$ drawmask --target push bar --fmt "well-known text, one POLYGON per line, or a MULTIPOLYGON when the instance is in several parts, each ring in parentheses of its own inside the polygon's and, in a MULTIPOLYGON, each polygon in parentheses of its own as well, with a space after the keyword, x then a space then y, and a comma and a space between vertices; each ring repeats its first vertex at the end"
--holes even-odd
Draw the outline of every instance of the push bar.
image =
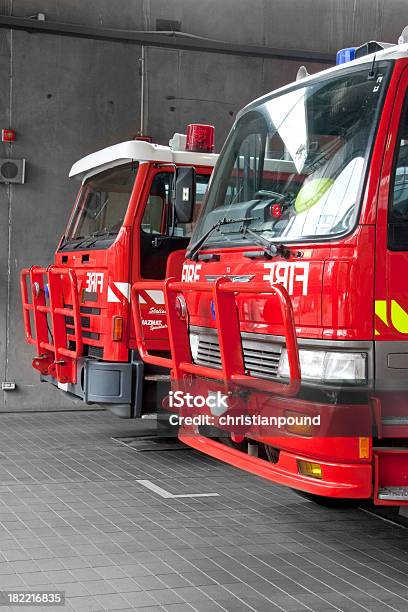
POLYGON ((137 345, 141 358, 147 363, 171 369, 173 379, 180 380, 185 373, 221 381, 226 385, 232 383, 265 392, 286 396, 295 396, 300 388, 301 377, 295 325, 292 304, 286 289, 281 285, 268 285, 264 283, 249 283, 238 287, 227 278, 219 278, 213 283, 198 282, 194 283, 186 283, 170 278, 163 282, 137 282, 132 287, 132 309, 135 327, 137 345), (289 384, 254 377, 248 374, 245 367, 242 350, 236 348, 242 346, 238 309, 236 298, 243 294, 262 294, 277 295, 283 322, 289 366, 289 384), (211 293, 215 311, 215 320, 219 343, 222 369, 214 368, 193 363, 191 356, 187 318, 181 318, 176 309, 176 302, 178 296, 193 292, 211 293), (170 343, 171 359, 149 354, 144 337, 139 298, 140 292, 148 290, 160 290, 164 292, 170 343))
POLYGON ((74 269, 51 266, 47 268, 34 266, 21 271, 21 287, 23 312, 26 341, 37 346, 37 356, 32 363, 43 375, 49 373, 56 377, 59 382, 76 382, 76 360, 83 354, 83 347, 79 301, 76 275, 74 269), (66 317, 72 317, 74 330, 75 350, 67 348, 66 317), (63 277, 67 278, 73 307, 67 308, 64 303, 63 277), (27 278, 30 278, 31 292, 31 303, 28 296, 27 278), (35 333, 34 337, 30 316, 32 311, 35 333), (45 290, 45 282, 48 282, 48 303, 45 290), (51 326, 49 330, 48 314, 50 318, 51 326))

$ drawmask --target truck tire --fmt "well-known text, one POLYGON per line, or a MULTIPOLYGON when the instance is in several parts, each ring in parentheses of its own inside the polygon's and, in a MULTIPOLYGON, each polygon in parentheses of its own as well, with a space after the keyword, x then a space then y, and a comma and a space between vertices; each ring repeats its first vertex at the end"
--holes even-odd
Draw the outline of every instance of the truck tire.
POLYGON ((364 500, 359 499, 337 498, 322 496, 310 493, 295 489, 292 489, 295 493, 303 498, 313 502, 319 505, 327 508, 338 509, 350 509, 359 507, 363 502, 364 500))

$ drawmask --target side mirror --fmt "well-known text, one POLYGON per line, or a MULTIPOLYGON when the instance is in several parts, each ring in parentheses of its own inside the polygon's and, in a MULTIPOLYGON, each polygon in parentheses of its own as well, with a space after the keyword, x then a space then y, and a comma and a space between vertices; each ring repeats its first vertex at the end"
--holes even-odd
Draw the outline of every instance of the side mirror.
POLYGON ((190 223, 193 218, 193 212, 195 203, 196 191, 196 172, 194 167, 181 167, 176 169, 175 184, 174 209, 177 220, 181 223, 190 223))

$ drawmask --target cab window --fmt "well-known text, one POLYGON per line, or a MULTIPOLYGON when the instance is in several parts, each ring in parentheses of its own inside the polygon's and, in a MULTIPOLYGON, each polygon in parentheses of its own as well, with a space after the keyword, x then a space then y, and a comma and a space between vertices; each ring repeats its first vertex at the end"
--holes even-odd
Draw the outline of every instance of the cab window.
POLYGON ((193 223, 181 223, 176 219, 173 224, 172 218, 171 193, 172 189, 173 173, 158 172, 153 180, 141 224, 140 241, 140 273, 142 278, 160 280, 165 278, 168 256, 175 250, 185 250, 188 244, 194 223, 201 210, 201 206, 206 190, 210 175, 196 175, 196 204, 194 208, 193 223))
POLYGON ((166 211, 169 201, 170 185, 171 175, 167 173, 158 173, 154 179, 150 191, 141 226, 142 229, 145 233, 157 235, 162 235, 166 230, 166 211))
POLYGON ((123 223, 133 188, 138 169, 138 163, 131 162, 96 173, 86 180, 80 190, 74 212, 66 230, 64 240, 60 247, 62 251, 76 248, 80 244, 85 248, 108 248, 115 239, 123 223))
POLYGON ((388 226, 388 246, 390 250, 401 250, 408 251, 408 94, 405 101, 401 119, 398 141, 395 154, 394 168, 390 191, 390 200, 388 226))
MULTIPOLYGON (((173 176, 173 173, 158 173, 153 180, 145 211, 142 219, 141 228, 144 233, 157 236, 162 236, 167 235, 171 224, 170 216, 171 212, 170 202, 173 176)), ((191 236, 193 226, 200 213, 203 200, 209 180, 209 175, 203 175, 197 174, 196 179, 196 204, 194 210, 194 217, 192 223, 181 223, 176 219, 173 233, 173 237, 188 238, 191 236)))

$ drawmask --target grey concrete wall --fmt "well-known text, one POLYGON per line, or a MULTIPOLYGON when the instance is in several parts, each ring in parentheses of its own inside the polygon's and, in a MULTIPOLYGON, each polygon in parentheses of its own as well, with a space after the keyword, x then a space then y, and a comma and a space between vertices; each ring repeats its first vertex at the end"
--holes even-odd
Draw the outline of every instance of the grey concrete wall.
MULTIPOLYGON (((77 185, 67 180, 67 172, 74 161, 87 153, 133 136, 138 131, 139 103, 138 46, 0 30, 0 127, 13 127, 19 137, 13 146, 0 144, 0 155, 28 159, 26 185, 0 186, 0 379, 17 382, 17 391, 0 394, 0 410, 10 410, 71 407, 78 404, 48 385, 41 385, 30 366, 34 349, 24 343, 18 277, 21 267, 50 263, 58 238, 65 226, 77 185)), ((130 29, 155 29, 156 18, 180 19, 183 31, 228 41, 335 53, 338 48, 372 39, 395 41, 408 19, 408 5, 405 0, 255 0, 248 2, 230 0, 0 0, 0 13, 26 17, 43 11, 49 20, 130 29)), ((218 148, 222 144, 237 111, 251 99, 294 79, 299 63, 150 48, 147 53, 148 82, 148 131, 156 142, 165 143, 174 131, 182 131, 187 123, 195 121, 210 122, 216 125, 218 148)), ((316 72, 321 66, 308 64, 309 71, 316 72)))

